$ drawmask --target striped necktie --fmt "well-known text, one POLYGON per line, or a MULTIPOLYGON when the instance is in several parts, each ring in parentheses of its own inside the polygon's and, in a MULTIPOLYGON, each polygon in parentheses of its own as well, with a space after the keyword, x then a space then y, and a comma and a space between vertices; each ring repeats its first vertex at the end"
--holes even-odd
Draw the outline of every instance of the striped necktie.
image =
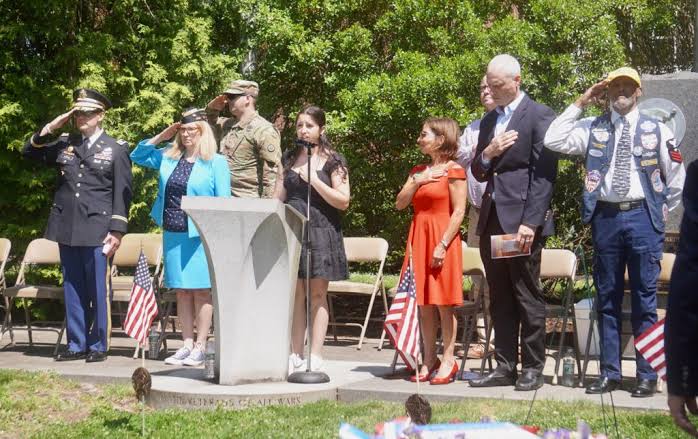
POLYGON ((615 167, 612 182, 612 190, 621 197, 625 197, 629 191, 630 185, 631 147, 631 140, 628 120, 623 116, 620 120, 623 125, 622 133, 617 145, 615 167))

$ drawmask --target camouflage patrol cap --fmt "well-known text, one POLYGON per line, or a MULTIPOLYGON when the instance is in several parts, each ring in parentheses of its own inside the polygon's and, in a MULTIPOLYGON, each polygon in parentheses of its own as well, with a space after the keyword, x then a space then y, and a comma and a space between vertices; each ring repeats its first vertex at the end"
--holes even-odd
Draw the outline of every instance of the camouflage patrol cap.
POLYGON ((246 95, 248 96, 257 97, 259 93, 259 84, 253 81, 241 80, 235 80, 230 83, 228 88, 222 93, 232 95, 246 95))

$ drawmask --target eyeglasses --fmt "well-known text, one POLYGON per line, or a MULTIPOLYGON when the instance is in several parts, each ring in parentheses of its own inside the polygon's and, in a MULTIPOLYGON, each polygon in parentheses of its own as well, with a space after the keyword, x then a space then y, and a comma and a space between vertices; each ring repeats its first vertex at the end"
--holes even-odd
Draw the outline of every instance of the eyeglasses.
POLYGON ((198 134, 199 130, 199 128, 197 127, 183 127, 179 129, 180 133, 182 134, 186 133, 186 134, 191 136, 192 135, 198 134))

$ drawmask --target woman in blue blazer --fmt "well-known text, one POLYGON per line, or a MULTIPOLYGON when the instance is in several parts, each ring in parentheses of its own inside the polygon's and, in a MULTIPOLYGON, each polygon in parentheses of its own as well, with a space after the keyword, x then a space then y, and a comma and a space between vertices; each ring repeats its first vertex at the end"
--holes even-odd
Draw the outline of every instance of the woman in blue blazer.
POLYGON ((181 121, 171 125, 153 138, 142 140, 131 153, 131 160, 138 165, 159 170, 159 185, 158 194, 150 214, 155 222, 164 229, 163 241, 165 257, 165 286, 177 291, 177 312, 181 323, 184 346, 164 361, 168 364, 197 366, 203 363, 205 345, 212 319, 211 284, 206 256, 196 227, 181 208, 181 196, 210 196, 231 197, 230 174, 226 159, 216 152, 216 142, 204 110, 193 109, 183 112, 181 121), (155 147, 173 137, 175 141, 162 148, 155 147), (194 325, 197 329, 196 343, 194 339, 194 325))

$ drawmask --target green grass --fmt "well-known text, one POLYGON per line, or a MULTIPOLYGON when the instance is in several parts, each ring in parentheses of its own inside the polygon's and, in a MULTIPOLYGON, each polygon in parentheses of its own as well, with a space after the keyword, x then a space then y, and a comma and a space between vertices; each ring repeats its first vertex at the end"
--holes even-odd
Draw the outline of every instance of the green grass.
MULTIPOLYGON (((104 437, 134 438, 140 436, 141 428, 140 410, 128 385, 96 386, 76 383, 50 373, 34 373, 0 370, 0 437, 70 438, 75 437, 99 438, 104 437)), ((210 437, 270 438, 285 437, 321 438, 336 437, 340 422, 347 422, 371 433, 376 424, 404 414, 403 404, 371 401, 353 404, 322 402, 290 407, 282 406, 253 408, 239 411, 219 410, 171 410, 157 411, 146 409, 147 437, 161 438, 210 437)), ((485 416, 504 421, 523 423, 528 409, 527 402, 468 399, 455 403, 433 403, 434 422, 465 421, 476 421, 485 416)), ((581 418, 591 425, 594 432, 604 432, 604 425, 600 407, 587 403, 563 403, 547 401, 536 401, 529 423, 545 429, 557 427, 573 428, 581 418)), ((644 438, 681 438, 681 433, 674 427, 667 413, 657 412, 618 410, 617 415, 621 437, 644 438)))

